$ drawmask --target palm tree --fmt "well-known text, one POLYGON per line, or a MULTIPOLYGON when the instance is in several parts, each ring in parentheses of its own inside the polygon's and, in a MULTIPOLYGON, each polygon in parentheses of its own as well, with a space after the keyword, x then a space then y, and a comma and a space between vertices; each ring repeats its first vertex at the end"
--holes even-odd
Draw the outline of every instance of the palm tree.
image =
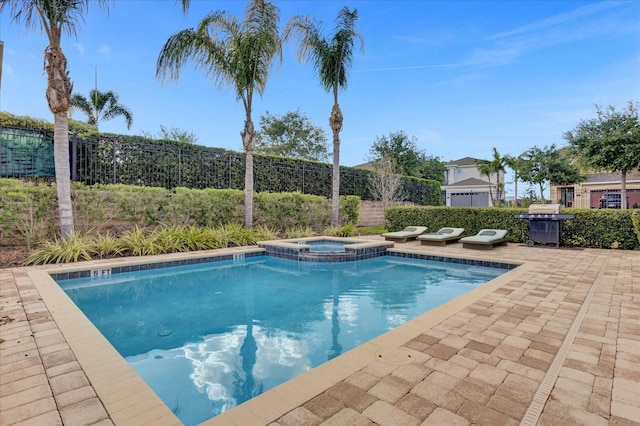
POLYGON ((109 120, 119 116, 124 117, 127 123, 127 128, 130 129, 132 124, 132 115, 129 109, 125 106, 118 103, 118 95, 111 91, 101 92, 96 89, 92 89, 89 93, 88 98, 80 94, 74 94, 71 98, 71 105, 72 109, 78 109, 88 117, 88 124, 95 125, 98 129, 99 122, 103 120, 109 120))
POLYGON ((501 180, 501 175, 504 175, 506 165, 505 158, 500 155, 494 146, 492 150, 493 158, 489 162, 490 172, 496 175, 497 183, 497 188, 498 192, 496 202, 497 200, 498 204, 502 197, 501 192, 504 188, 504 184, 501 180))
POLYGON ((514 207, 518 207, 518 181, 520 178, 521 170, 524 166, 522 158, 519 156, 514 156, 508 155, 504 157, 505 165, 511 169, 514 173, 514 187, 515 191, 514 200, 514 207))
POLYGON ((362 48, 364 44, 362 37, 355 28, 357 17, 357 9, 350 11, 346 6, 338 13, 336 31, 330 39, 324 38, 321 33, 321 23, 312 20, 308 17, 294 16, 286 23, 283 39, 288 40, 292 37, 296 37, 300 44, 298 52, 298 61, 312 62, 319 76, 321 85, 327 92, 332 92, 334 102, 329 120, 333 135, 333 166, 332 189, 332 226, 339 226, 339 190, 340 170, 339 157, 340 139, 339 134, 342 128, 343 118, 338 101, 338 89, 347 87, 347 70, 351 67, 353 60, 355 39, 359 39, 362 48))
POLYGON ((488 180, 489 186, 489 193, 492 207, 495 204, 492 190, 490 162, 487 160, 475 160, 475 164, 480 175, 482 176, 486 176, 488 180))
POLYGON ((54 159, 61 237, 65 237, 72 233, 74 228, 71 199, 68 124, 68 115, 71 105, 71 98, 72 86, 67 68, 67 61, 61 46, 61 36, 64 31, 71 37, 76 37, 76 25, 78 21, 82 20, 90 4, 95 4, 108 6, 108 0, 79 0, 71 1, 49 0, 1 0, 0 5, 0 13, 9 5, 11 9, 12 20, 17 22, 24 21, 27 28, 39 28, 46 33, 49 43, 44 52, 44 66, 47 76, 47 84, 46 95, 48 105, 54 116, 54 159))
POLYGON ((171 36, 162 48, 157 61, 156 76, 164 81, 166 78, 177 80, 183 65, 190 59, 221 87, 232 86, 235 90, 237 99, 242 101, 245 111, 244 129, 241 133, 242 141, 246 156, 245 181, 245 227, 253 226, 253 156, 257 134, 252 119, 252 105, 255 91, 263 95, 272 63, 276 56, 282 57, 282 44, 278 30, 279 8, 265 0, 251 0, 248 5, 242 22, 222 11, 214 12, 206 16, 195 29, 186 29, 171 36))
MULTIPOLYGON (((493 158, 490 160, 476 160, 475 163, 480 174, 487 177, 489 185, 489 193, 492 206, 496 207, 496 201, 492 192, 491 177, 495 174, 497 178, 496 186, 499 192, 501 185, 500 178, 500 174, 505 172, 505 159, 501 157, 496 148, 493 146, 493 158)), ((500 197, 498 192, 498 194, 498 200, 500 197)))

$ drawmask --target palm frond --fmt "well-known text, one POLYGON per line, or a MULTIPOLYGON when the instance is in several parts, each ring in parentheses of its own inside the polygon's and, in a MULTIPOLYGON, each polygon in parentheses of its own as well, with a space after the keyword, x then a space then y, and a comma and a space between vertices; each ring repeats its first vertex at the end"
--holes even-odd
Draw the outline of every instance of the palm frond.
POLYGON ((84 20, 84 17, 88 10, 90 5, 104 6, 107 11, 112 0, 2 0, 0 3, 0 13, 6 7, 10 7, 13 21, 22 22, 26 25, 27 29, 38 28, 46 33, 50 41, 54 35, 50 30, 55 29, 58 34, 63 33, 75 38, 77 35, 76 29, 79 22, 84 20))
POLYGON ((348 72, 353 62, 355 43, 358 39, 363 49, 364 43, 362 37, 355 27, 358 14, 356 8, 352 11, 345 7, 339 12, 336 22, 335 32, 329 40, 321 35, 321 23, 308 17, 295 16, 288 21, 283 32, 283 37, 286 42, 295 37, 299 43, 297 58, 299 62, 311 62, 318 75, 321 86, 328 92, 333 91, 335 97, 338 87, 346 88, 348 79, 348 72))

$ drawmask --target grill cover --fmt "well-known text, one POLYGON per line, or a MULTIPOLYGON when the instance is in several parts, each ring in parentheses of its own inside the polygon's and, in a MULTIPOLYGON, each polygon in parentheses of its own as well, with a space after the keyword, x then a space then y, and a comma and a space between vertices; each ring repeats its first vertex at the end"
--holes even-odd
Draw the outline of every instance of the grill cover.
POLYGON ((531 204, 528 210, 529 214, 559 214, 560 210, 560 204, 531 204))

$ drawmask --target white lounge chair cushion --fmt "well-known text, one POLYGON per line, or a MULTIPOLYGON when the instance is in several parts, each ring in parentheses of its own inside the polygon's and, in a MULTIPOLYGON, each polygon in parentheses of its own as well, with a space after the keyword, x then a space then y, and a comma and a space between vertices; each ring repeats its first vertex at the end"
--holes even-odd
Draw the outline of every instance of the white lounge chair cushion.
POLYGON ((444 240, 454 238, 460 235, 464 232, 464 228, 441 228, 440 230, 434 233, 430 233, 424 234, 418 237, 418 239, 423 240, 444 240))
POLYGON ((387 237, 400 237, 418 235, 422 234, 427 231, 427 227, 415 226, 407 227, 401 231, 386 233, 381 235, 387 237))
POLYGON ((504 239, 508 232, 507 230, 493 229, 481 229, 476 236, 465 237, 459 240, 462 242, 477 243, 490 243, 494 241, 498 241, 504 239))

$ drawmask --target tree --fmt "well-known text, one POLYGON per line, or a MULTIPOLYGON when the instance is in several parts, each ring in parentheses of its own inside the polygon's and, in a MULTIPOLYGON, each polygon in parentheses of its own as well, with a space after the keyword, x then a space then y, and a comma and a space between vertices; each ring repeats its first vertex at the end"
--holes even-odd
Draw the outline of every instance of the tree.
POLYGON ((433 156, 426 156, 419 167, 419 177, 426 179, 438 181, 442 184, 444 183, 446 167, 439 157, 433 156))
POLYGON ((612 105, 605 109, 596 105, 596 118, 581 121, 574 130, 566 132, 563 136, 584 164, 589 167, 610 172, 621 172, 621 209, 628 208, 626 197, 626 177, 629 172, 640 167, 640 131, 639 104, 630 101, 624 110, 618 113, 612 105))
POLYGON ((363 39, 355 27, 358 14, 355 8, 352 12, 345 6, 338 14, 335 32, 329 40, 321 35, 321 23, 308 18, 297 15, 292 17, 286 24, 283 39, 290 40, 293 36, 299 40, 298 61, 312 62, 314 67, 318 74, 321 85, 326 91, 332 93, 334 101, 329 121, 333 137, 332 206, 332 226, 339 226, 339 192, 340 170, 339 156, 340 150, 340 133, 343 123, 343 116, 338 101, 338 92, 339 88, 345 89, 347 85, 347 73, 353 62, 355 39, 359 40, 363 48, 363 39))
POLYGON ((425 153, 417 148, 416 139, 414 136, 409 136, 402 130, 397 132, 392 132, 387 136, 381 136, 376 138, 369 150, 370 157, 370 161, 375 162, 385 159, 392 159, 394 168, 393 173, 402 174, 416 177, 420 176, 420 168, 425 158, 425 153))
POLYGON ((583 177, 578 167, 573 163, 567 150, 558 150, 553 143, 551 146, 542 148, 534 147, 519 155, 522 161, 521 178, 523 181, 539 187, 541 200, 544 204, 544 190, 547 183, 554 185, 570 185, 582 181, 583 177))
POLYGON ((222 11, 213 12, 206 16, 195 29, 186 29, 171 36, 160 51, 156 67, 156 76, 163 80, 170 79, 175 80, 179 79, 181 67, 189 60, 194 60, 196 68, 200 68, 221 87, 231 86, 235 89, 236 99, 242 101, 245 112, 244 126, 241 135, 246 160, 245 173, 245 227, 253 227, 253 156, 257 137, 252 118, 252 108, 255 91, 261 96, 264 92, 272 64, 277 55, 282 57, 282 42, 278 31, 279 9, 273 4, 264 0, 249 0, 242 22, 222 11))
POLYGON ((68 136, 72 86, 67 68, 67 61, 61 46, 61 37, 64 32, 72 37, 76 36, 76 23, 84 18, 90 4, 94 4, 107 6, 107 0, 80 0, 70 1, 48 0, 3 0, 0 4, 0 13, 9 5, 11 8, 12 20, 18 22, 23 21, 28 29, 38 27, 46 33, 49 43, 44 52, 44 68, 47 75, 47 83, 46 96, 49 108, 54 116, 54 158, 61 237, 65 238, 72 233, 74 229, 70 182, 69 141, 68 136))
POLYGON ((374 200, 381 201, 384 210, 394 201, 401 201, 405 198, 402 189, 402 180, 399 175, 394 173, 394 160, 390 158, 383 158, 376 161, 374 165, 374 173, 369 176, 369 187, 374 200))
POLYGON ((491 175, 492 175, 489 162, 488 160, 475 160, 475 164, 478 171, 481 176, 486 176, 488 180, 489 186, 489 191, 491 202, 492 207, 495 205, 491 182, 491 175))
POLYGON ((492 206, 496 206, 498 201, 501 199, 500 192, 503 185, 500 180, 501 175, 505 173, 505 160, 500 155, 495 147, 493 147, 492 152, 493 158, 490 160, 476 160, 476 166, 480 174, 487 177, 489 184, 489 192, 492 206), (496 176, 497 200, 494 198, 492 190, 491 178, 494 174, 496 176))
POLYGON ((256 146, 256 153, 260 154, 317 161, 326 161, 329 157, 327 146, 327 136, 321 128, 312 124, 308 118, 297 109, 295 112, 289 112, 281 116, 275 116, 268 112, 260 118, 260 130, 257 135, 256 146))
POLYGON ((523 159, 519 156, 514 156, 508 155, 504 157, 505 165, 511 169, 514 173, 514 193, 515 207, 518 207, 518 182, 520 178, 522 168, 524 167, 524 163, 523 159))
POLYGON ((132 115, 129 109, 125 106, 118 103, 118 95, 111 91, 101 92, 96 89, 90 90, 88 98, 81 94, 77 93, 71 96, 71 106, 72 110, 76 109, 85 114, 88 118, 87 123, 96 126, 98 129, 100 121, 113 119, 121 115, 126 121, 127 125, 127 129, 130 129, 132 124, 132 115))
POLYGON ((495 174, 497 179, 497 190, 498 190, 496 203, 498 203, 502 200, 503 196, 502 196, 504 189, 504 182, 501 182, 501 177, 504 177, 505 169, 506 165, 505 158, 500 155, 495 147, 493 147, 492 152, 493 156, 489 163, 491 172, 495 174))
POLYGON ((392 159, 394 167, 393 173, 433 180, 443 183, 444 179, 445 166, 438 157, 428 156, 422 150, 418 149, 415 137, 407 135, 403 130, 396 132, 392 132, 387 136, 381 136, 376 138, 369 151, 369 161, 375 163, 387 159, 392 159))

